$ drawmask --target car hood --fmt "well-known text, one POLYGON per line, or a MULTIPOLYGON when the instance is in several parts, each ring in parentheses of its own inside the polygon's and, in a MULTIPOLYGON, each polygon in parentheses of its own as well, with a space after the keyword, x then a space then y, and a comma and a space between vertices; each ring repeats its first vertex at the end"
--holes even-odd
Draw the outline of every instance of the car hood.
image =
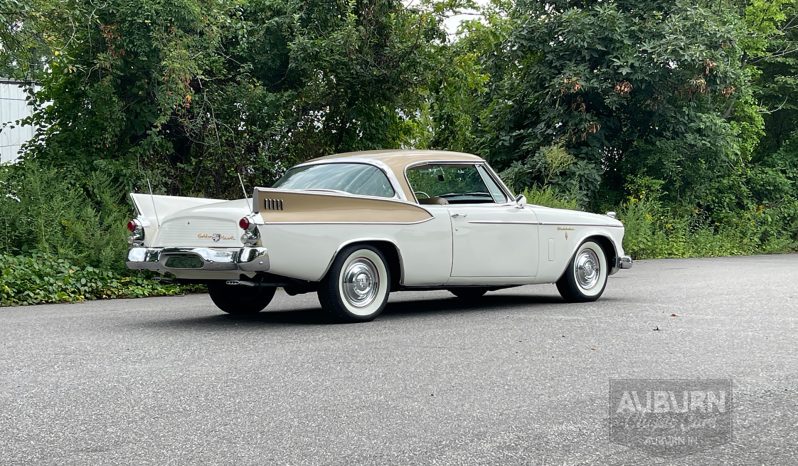
POLYGON ((602 226, 623 227, 622 223, 618 220, 605 215, 573 210, 544 207, 543 206, 532 205, 528 207, 533 209, 541 223, 546 224, 579 225, 589 225, 602 226))

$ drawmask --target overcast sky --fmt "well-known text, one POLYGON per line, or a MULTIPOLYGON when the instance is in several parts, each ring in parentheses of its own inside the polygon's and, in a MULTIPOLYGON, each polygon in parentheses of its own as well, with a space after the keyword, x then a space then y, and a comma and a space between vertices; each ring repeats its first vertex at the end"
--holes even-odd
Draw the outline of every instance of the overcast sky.
MULTIPOLYGON (((444 25, 449 35, 453 35, 457 32, 457 28, 462 21, 469 19, 473 19, 476 17, 472 15, 458 15, 447 18, 445 21, 444 25)), ((407 5, 420 4, 419 0, 404 0, 404 4, 407 5)), ((482 5, 487 4, 490 0, 475 0, 476 3, 482 5)))

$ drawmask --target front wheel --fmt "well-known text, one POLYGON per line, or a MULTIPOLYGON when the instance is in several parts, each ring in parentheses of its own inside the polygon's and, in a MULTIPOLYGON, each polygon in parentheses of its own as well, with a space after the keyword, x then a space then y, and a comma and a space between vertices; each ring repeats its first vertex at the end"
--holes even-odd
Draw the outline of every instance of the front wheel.
POLYGON ((209 295, 216 306, 223 311, 232 315, 251 315, 256 314, 263 310, 271 301, 276 291, 276 287, 257 286, 259 287, 235 286, 226 285, 224 282, 210 282, 208 286, 209 295))
POLYGON ((382 312, 387 302, 390 289, 390 275, 385 257, 377 248, 366 245, 353 245, 342 250, 335 259, 330 269, 320 285, 318 295, 322 308, 336 320, 347 322, 366 322, 374 319, 382 312))
POLYGON ((606 286, 608 275, 608 266, 606 256, 600 245, 592 241, 586 241, 579 246, 562 277, 556 283, 557 289, 565 300, 571 302, 588 302, 597 300, 602 294, 606 286))

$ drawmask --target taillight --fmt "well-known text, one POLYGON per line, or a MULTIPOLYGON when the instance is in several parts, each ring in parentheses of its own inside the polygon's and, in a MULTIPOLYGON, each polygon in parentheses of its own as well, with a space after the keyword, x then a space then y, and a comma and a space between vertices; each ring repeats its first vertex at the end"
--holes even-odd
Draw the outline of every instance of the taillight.
POLYGON ((258 243, 260 234, 256 226, 251 217, 245 216, 239 220, 238 224, 240 228, 244 230, 240 240, 246 245, 253 246, 258 243))
POLYGON ((136 219, 132 219, 127 224, 127 228, 130 233, 129 242, 132 246, 136 246, 141 244, 144 239, 145 233, 144 227, 140 221, 136 219))
POLYGON ((131 233, 135 234, 139 233, 143 234, 143 226, 141 222, 137 219, 132 219, 134 220, 130 220, 127 224, 127 228, 131 233))

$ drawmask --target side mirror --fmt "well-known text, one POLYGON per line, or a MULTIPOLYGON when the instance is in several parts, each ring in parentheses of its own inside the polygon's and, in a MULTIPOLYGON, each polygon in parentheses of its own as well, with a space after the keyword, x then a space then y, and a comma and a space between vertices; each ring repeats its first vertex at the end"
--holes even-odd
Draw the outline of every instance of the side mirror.
POLYGON ((515 198, 515 202, 520 206, 526 205, 527 201, 526 197, 522 194, 518 194, 515 198))

